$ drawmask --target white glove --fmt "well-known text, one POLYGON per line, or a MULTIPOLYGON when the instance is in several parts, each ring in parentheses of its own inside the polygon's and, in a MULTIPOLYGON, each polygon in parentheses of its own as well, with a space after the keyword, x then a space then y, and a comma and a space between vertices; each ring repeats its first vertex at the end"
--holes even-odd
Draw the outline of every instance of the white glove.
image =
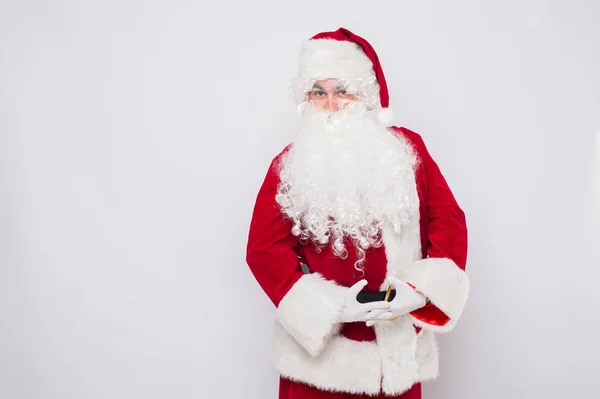
POLYGON ((343 307, 338 317, 338 321, 346 323, 361 321, 365 322, 381 316, 384 319, 392 317, 392 313, 389 311, 391 307, 391 302, 381 301, 363 303, 358 302, 357 297, 358 293, 366 286, 367 280, 363 279, 348 289, 343 307))
POLYGON ((390 303, 391 307, 387 313, 387 314, 391 313, 391 317, 384 314, 379 315, 366 322, 366 326, 372 326, 377 323, 392 318, 396 318, 408 314, 408 313, 425 306, 427 300, 425 296, 417 291, 405 282, 394 277, 390 276, 388 279, 388 283, 392 285, 396 292, 394 299, 390 303))

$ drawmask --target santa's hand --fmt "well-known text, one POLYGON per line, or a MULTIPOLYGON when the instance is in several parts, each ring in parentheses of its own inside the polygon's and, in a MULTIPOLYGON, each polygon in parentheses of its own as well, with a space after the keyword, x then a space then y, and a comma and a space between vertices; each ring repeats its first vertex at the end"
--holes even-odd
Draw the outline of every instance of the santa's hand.
POLYGON ((391 307, 388 313, 391 312, 392 316, 387 316, 383 314, 372 318, 366 322, 366 326, 371 326, 379 322, 405 315, 426 305, 427 298, 405 282, 394 277, 390 276, 388 279, 389 284, 393 286, 396 292, 394 299, 390 303, 391 307))
POLYGON ((363 279, 348 289, 343 307, 338 317, 338 321, 346 323, 361 321, 365 322, 378 317, 388 318, 393 316, 390 310, 392 306, 390 302, 382 301, 363 303, 358 302, 357 297, 358 293, 366 286, 367 281, 363 279))

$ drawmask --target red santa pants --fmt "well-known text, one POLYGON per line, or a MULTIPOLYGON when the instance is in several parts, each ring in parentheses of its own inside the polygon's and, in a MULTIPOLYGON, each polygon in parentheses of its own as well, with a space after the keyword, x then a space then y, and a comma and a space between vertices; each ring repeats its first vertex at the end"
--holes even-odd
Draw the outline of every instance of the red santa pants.
POLYGON ((323 391, 311 386, 292 381, 280 377, 279 394, 279 399, 421 399, 421 384, 417 383, 406 392, 398 396, 385 396, 381 394, 377 396, 360 395, 345 393, 331 392, 323 391))

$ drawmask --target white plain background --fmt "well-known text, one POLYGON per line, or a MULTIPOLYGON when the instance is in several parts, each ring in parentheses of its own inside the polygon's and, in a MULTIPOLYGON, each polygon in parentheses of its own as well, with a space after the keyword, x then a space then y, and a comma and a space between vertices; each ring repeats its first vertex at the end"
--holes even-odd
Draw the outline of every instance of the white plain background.
POLYGON ((467 214, 470 231, 469 271, 473 287, 469 304, 457 329, 441 339, 441 378, 425 385, 425 399, 472 399, 600 397, 596 376, 600 350, 599 237, 594 235, 594 182, 600 125, 600 4, 597 0, 549 1, 263 1, 148 1, 4 0, 0 1, 0 395, 1 399, 160 398, 276 398, 277 380, 267 357, 274 309, 244 264, 246 236, 254 199, 270 160, 293 138, 297 115, 287 91, 288 79, 295 73, 299 43, 316 33, 343 26, 368 39, 379 53, 389 84, 398 123, 421 133, 467 214))

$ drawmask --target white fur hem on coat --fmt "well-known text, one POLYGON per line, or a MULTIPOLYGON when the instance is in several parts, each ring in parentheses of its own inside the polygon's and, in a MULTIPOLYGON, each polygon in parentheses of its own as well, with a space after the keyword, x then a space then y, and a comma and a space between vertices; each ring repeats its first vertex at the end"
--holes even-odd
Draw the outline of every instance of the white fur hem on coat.
POLYGON ((373 342, 355 341, 338 334, 332 337, 321 353, 315 357, 310 354, 276 321, 273 340, 272 359, 275 370, 285 378, 314 386, 325 391, 373 395, 383 392, 388 395, 397 395, 409 389, 416 383, 436 378, 438 374, 438 350, 434 335, 424 330, 417 334, 408 316, 388 323, 378 323, 375 328, 377 340, 373 342))

